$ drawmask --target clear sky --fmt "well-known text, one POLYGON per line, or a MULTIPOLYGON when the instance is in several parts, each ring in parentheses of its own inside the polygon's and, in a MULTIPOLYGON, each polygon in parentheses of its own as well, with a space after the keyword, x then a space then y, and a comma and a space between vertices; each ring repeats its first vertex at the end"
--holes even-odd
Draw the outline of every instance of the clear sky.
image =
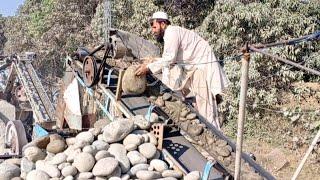
POLYGON ((2 16, 11 16, 15 15, 17 10, 20 4, 21 6, 25 0, 0 0, 0 14, 2 14, 2 16))

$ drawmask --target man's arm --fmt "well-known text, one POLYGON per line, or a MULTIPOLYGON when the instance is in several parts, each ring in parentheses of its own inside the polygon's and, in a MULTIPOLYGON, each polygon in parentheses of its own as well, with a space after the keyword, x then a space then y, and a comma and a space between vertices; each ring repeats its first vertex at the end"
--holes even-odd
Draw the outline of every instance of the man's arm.
POLYGON ((176 61, 176 57, 178 52, 179 45, 179 38, 178 33, 176 30, 172 29, 167 29, 165 33, 164 40, 164 49, 163 54, 161 58, 155 58, 155 61, 147 64, 143 64, 137 69, 136 74, 137 75, 141 75, 146 73, 150 70, 153 73, 157 73, 161 71, 163 67, 167 67, 174 63, 176 61))

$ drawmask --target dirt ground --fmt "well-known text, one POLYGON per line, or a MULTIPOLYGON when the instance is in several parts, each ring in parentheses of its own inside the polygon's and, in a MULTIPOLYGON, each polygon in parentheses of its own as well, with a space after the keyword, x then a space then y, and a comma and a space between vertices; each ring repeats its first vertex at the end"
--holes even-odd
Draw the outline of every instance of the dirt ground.
MULTIPOLYGON (((253 153, 256 157, 258 164, 262 165, 264 168, 278 179, 291 179, 291 178, 312 141, 319 128, 320 123, 319 115, 316 115, 315 118, 309 118, 300 116, 294 123, 290 118, 286 117, 282 114, 275 114, 262 120, 257 120, 254 126, 256 129, 254 135, 247 137, 244 141, 244 151, 253 153)), ((293 87, 300 96, 298 98, 296 94, 283 94, 284 101, 275 109, 280 109, 287 108, 291 109, 300 108, 302 111, 315 112, 320 110, 320 83, 295 83, 293 87)), ((302 170, 298 178, 299 179, 313 179, 320 180, 320 142, 309 157, 302 170)))
MULTIPOLYGON (((278 179, 291 179, 292 176, 298 165, 305 153, 308 147, 306 145, 298 150, 293 151, 286 148, 271 145, 268 143, 258 141, 254 139, 247 139, 244 143, 244 151, 251 152, 256 156, 257 162, 259 164, 278 179)), ((320 168, 319 157, 315 157, 314 152, 308 159, 299 176, 298 179, 320 179, 320 168)))

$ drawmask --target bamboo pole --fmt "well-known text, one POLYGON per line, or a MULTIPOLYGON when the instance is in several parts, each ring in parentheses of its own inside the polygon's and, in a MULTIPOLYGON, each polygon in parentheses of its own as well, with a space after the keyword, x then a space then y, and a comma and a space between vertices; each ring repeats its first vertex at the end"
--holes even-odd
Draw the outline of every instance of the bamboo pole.
POLYGON ((246 100, 248 84, 248 75, 249 67, 250 55, 247 51, 243 56, 242 63, 242 68, 241 73, 242 71, 241 82, 240 98, 239 107, 238 126, 237 134, 236 153, 235 172, 235 180, 239 180, 240 179, 241 169, 241 156, 242 152, 243 136, 244 124, 245 118, 245 114, 246 100))
POLYGON ((310 154, 314 148, 317 143, 317 142, 320 137, 320 129, 313 140, 312 144, 309 147, 305 155, 299 165, 291 179, 292 180, 296 180, 304 165, 310 154))

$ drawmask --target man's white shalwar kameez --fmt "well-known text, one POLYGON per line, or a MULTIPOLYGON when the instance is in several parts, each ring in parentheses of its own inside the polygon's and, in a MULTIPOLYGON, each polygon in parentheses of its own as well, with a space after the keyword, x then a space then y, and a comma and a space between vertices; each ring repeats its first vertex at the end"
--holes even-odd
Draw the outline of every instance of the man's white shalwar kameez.
POLYGON ((181 27, 169 25, 166 29, 164 35, 164 46, 162 58, 155 58, 157 60, 147 65, 153 74, 162 71, 162 81, 173 90, 190 90, 196 98, 196 105, 199 112, 204 118, 218 128, 220 128, 217 111, 217 105, 215 100, 215 96, 222 93, 227 86, 228 81, 225 74, 211 49, 210 44, 194 32, 181 27))

